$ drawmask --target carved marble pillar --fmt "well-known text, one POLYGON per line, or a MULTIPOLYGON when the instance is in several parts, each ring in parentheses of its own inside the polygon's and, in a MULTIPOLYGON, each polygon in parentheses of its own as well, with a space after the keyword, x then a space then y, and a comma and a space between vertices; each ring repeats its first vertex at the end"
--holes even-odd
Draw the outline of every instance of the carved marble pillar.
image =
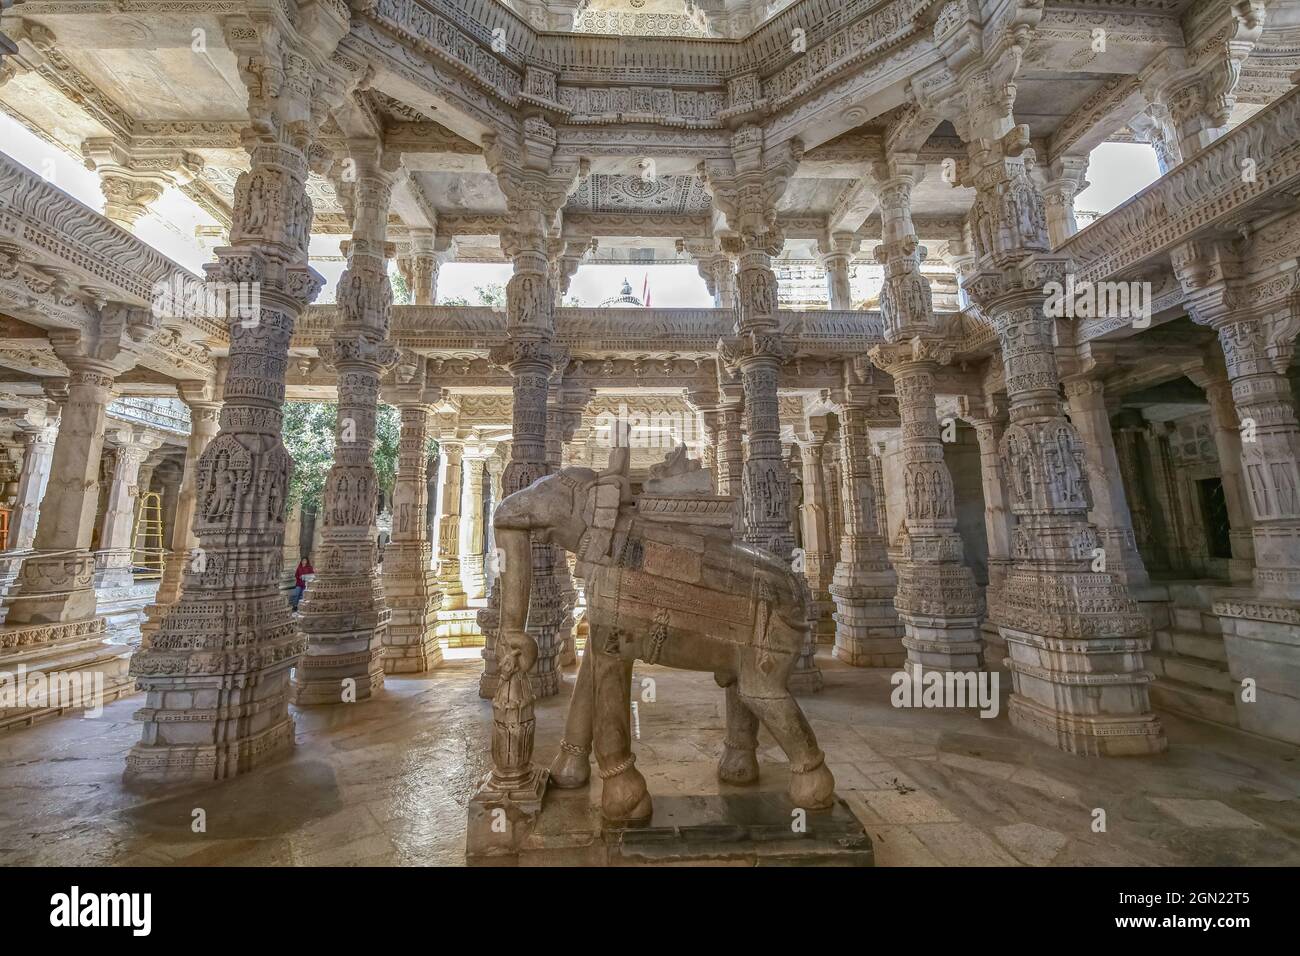
POLYGON ((1151 146, 1156 156, 1159 173, 1163 175, 1182 162, 1183 158, 1178 136, 1167 106, 1162 103, 1150 103, 1144 112, 1133 118, 1129 124, 1135 135, 1137 141, 1151 146))
POLYGON ((1169 437, 1173 427, 1167 422, 1148 422, 1141 435, 1142 445, 1141 457, 1150 472, 1153 512, 1153 533, 1163 539, 1159 544, 1167 556, 1168 567, 1189 573, 1193 567, 1186 529, 1179 507, 1177 483, 1169 437))
POLYGON ((838 660, 859 667, 899 667, 907 657, 901 642, 903 631, 894 603, 898 580, 887 556, 886 527, 879 521, 876 486, 873 480, 874 461, 868 429, 869 417, 879 406, 875 396, 849 394, 840 408, 841 474, 840 503, 843 531, 840 541, 840 556, 828 590, 836 605, 836 633, 833 654, 838 660))
MULTIPOLYGON (((1255 563, 1254 582, 1262 595, 1295 600, 1300 591, 1300 430, 1297 424, 1296 404, 1285 370, 1290 350, 1272 348, 1274 342, 1286 340, 1269 336, 1262 322, 1247 320, 1225 323, 1218 329, 1241 430, 1242 468, 1252 513, 1255 563)), ((1299 306, 1291 302, 1292 315, 1299 306)))
POLYGON ((1294 329, 1300 318, 1300 304, 1290 292, 1295 276, 1273 285, 1281 290, 1281 296, 1248 309, 1243 305, 1246 296, 1222 281, 1206 281, 1205 276, 1238 275, 1242 266, 1231 260, 1227 250, 1215 250, 1214 255, 1186 249, 1174 259, 1185 287, 1189 292, 1189 312, 1195 321, 1216 329, 1237 418, 1241 450, 1241 469, 1251 510, 1255 565, 1254 585, 1261 598, 1294 603, 1300 591, 1300 424, 1297 420, 1296 403, 1286 372, 1294 352, 1294 329))
POLYGON ((744 451, 743 444, 744 411, 742 402, 725 402, 720 405, 718 424, 716 452, 718 493, 735 497, 739 503, 742 496, 744 451))
POLYGON ((300 501, 291 501, 286 507, 285 529, 282 550, 283 556, 280 577, 280 586, 282 590, 290 590, 296 587, 296 570, 302 556, 302 535, 303 513, 300 501))
POLYGON ((438 549, 438 585, 442 595, 441 607, 445 610, 458 610, 467 607, 466 595, 461 578, 460 545, 461 533, 461 511, 463 475, 462 466, 464 447, 463 442, 448 435, 440 439, 440 483, 441 505, 439 512, 438 549))
POLYGON ((311 138, 322 114, 311 110, 321 92, 321 61, 347 31, 346 12, 329 7, 303 26, 311 35, 303 38, 289 22, 277 30, 232 32, 229 38, 249 87, 250 126, 245 139, 251 166, 236 183, 229 247, 219 248, 207 274, 214 281, 255 283, 259 301, 256 314, 230 318, 230 366, 225 380, 219 432, 201 457, 195 482, 198 504, 194 528, 204 559, 187 567, 180 600, 169 609, 155 638, 132 657, 131 672, 148 697, 136 717, 144 722, 142 738, 127 758, 128 778, 219 780, 263 764, 293 746, 294 724, 287 710, 290 672, 305 648, 278 582, 283 546, 285 504, 292 464, 280 438, 288 348, 296 318, 317 295, 323 280, 306 264, 313 208, 306 187, 311 138), (272 64, 283 67, 283 83, 271 90, 272 64))
POLYGON ((411 229, 410 234, 410 255, 403 260, 406 267, 403 273, 409 285, 413 304, 423 306, 433 306, 437 300, 437 285, 440 268, 452 255, 450 239, 437 237, 434 229, 411 229))
POLYGON ((1264 0, 1240 0, 1240 2, 1209 5, 1196 16, 1188 18, 1184 25, 1187 63, 1161 91, 1159 98, 1167 104, 1179 140, 1182 157, 1187 160, 1224 134, 1236 101, 1235 92, 1244 63, 1263 31, 1266 15, 1264 0))
MULTIPOLYGON (((513 415, 511 459, 504 471, 502 494, 506 497, 550 472, 547 456, 547 393, 557 354, 551 342, 554 332, 554 300, 544 230, 531 232, 513 232, 502 236, 514 264, 514 273, 507 287, 507 321, 511 336, 509 344, 494 353, 494 360, 510 369, 513 386, 513 415)), ((560 621, 560 596, 553 569, 555 547, 534 537, 531 548, 533 579, 529 605, 527 633, 538 657, 527 678, 532 694, 541 697, 559 693, 558 636, 560 621)), ((497 652, 494 616, 495 587, 489 601, 489 615, 479 617, 485 633, 485 669, 480 684, 480 696, 491 698, 497 691, 497 652)))
POLYGON ((783 241, 778 232, 764 235, 765 244, 751 242, 739 255, 736 339, 719 342, 720 357, 732 369, 739 372, 744 392, 744 431, 748 441, 741 481, 744 517, 744 540, 789 561, 792 549, 789 473, 782 459, 778 390, 780 369, 788 353, 779 333, 777 318, 777 279, 771 267, 771 257, 780 251, 783 241))
POLYGON ((43 420, 41 424, 22 431, 24 454, 11 521, 8 551, 26 551, 33 547, 38 525, 41 504, 47 488, 58 431, 58 418, 43 420))
POLYGON ((714 300, 715 308, 730 309, 735 307, 737 292, 737 282, 734 262, 727 254, 719 253, 709 257, 706 261, 706 267, 709 273, 714 300))
POLYGON ((145 149, 126 146, 112 137, 95 137, 84 140, 81 149, 87 167, 98 173, 105 201, 104 216, 130 231, 138 219, 147 214, 168 188, 184 186, 194 180, 202 170, 203 160, 198 155, 175 149, 145 149))
POLYGON ((1228 561, 1229 575, 1233 581, 1246 582, 1253 580, 1254 564, 1253 520, 1243 473, 1242 431, 1233 397, 1232 387, 1221 354, 1216 359, 1206 363, 1206 369, 1187 373, 1189 378, 1204 389, 1210 409, 1211 425, 1220 465, 1221 480, 1230 529, 1229 536, 1232 557, 1228 561))
POLYGON ((505 463, 509 456, 508 451, 503 454, 498 446, 498 451, 485 463, 488 474, 488 486, 490 498, 486 534, 485 568, 489 593, 499 571, 497 567, 495 532, 492 520, 492 516, 502 497, 503 481, 505 463))
POLYGON ((133 582, 132 570, 133 544, 137 500, 141 492, 139 483, 141 466, 151 453, 163 443, 159 434, 128 426, 112 430, 116 444, 114 468, 104 516, 99 549, 96 553, 96 569, 95 582, 97 588, 112 588, 129 587, 133 582))
POLYGON ((1012 546, 1014 564, 989 613, 1007 644, 1013 688, 1008 714, 1015 727, 1070 752, 1095 755, 1149 754, 1163 751, 1167 745, 1160 722, 1151 711, 1147 688, 1152 678, 1142 656, 1151 647, 1145 619, 1123 581, 1109 571, 1092 570, 1098 533, 1087 521, 1089 499, 1084 448, 1077 431, 1062 413, 1053 321, 1044 315, 1044 284, 1063 280, 1070 263, 1048 256, 1043 202, 1027 173, 1024 154, 1029 132, 1007 117, 985 118, 974 132, 1002 131, 1000 137, 972 136, 969 141, 970 167, 965 184, 977 189, 972 230, 980 259, 968 290, 994 324, 1002 351, 1010 419, 999 448, 1016 524, 1012 546))
POLYGON ((335 454, 322 494, 322 548, 313 558, 314 576, 299 604, 300 625, 309 645, 294 674, 294 702, 300 706, 365 700, 382 686, 384 673, 380 657, 390 616, 377 563, 377 542, 374 529, 379 488, 372 460, 381 375, 397 362, 397 352, 387 341, 393 295, 386 265, 393 250, 384 237, 397 164, 375 144, 352 145, 356 177, 352 184, 353 238, 346 250, 348 262, 337 289, 338 314, 333 339, 322 355, 338 372, 338 405, 335 454))
POLYGON ((1075 215, 1074 200, 1076 195, 1088 187, 1086 180, 1088 157, 1068 156, 1058 158, 1051 163, 1047 180, 1043 193, 1045 203, 1046 223, 1050 243, 1053 248, 1059 246, 1079 230, 1075 215))
POLYGON ((69 372, 42 510, 34 541, 35 552, 25 560, 20 577, 20 588, 6 615, 7 626, 59 624, 59 630, 92 636, 103 632, 103 621, 95 619, 94 556, 89 550, 97 505, 97 479, 103 447, 107 405, 112 399, 114 377, 134 363, 134 357, 121 343, 129 323, 136 327, 147 320, 147 314, 121 308, 100 314, 96 332, 51 331, 50 340, 69 372))
POLYGON ((1092 503, 1089 520, 1096 526, 1105 566, 1131 587, 1146 586, 1150 579, 1139 553, 1110 424, 1102 380, 1096 378, 1074 377, 1064 382, 1071 420, 1084 446, 1092 503))
POLYGON ((432 568, 432 546, 428 533, 428 484, 429 407, 418 382, 396 388, 388 401, 398 409, 400 420, 398 466, 394 484, 392 537, 384 552, 383 568, 385 595, 392 614, 382 644, 381 662, 386 673, 417 673, 429 670, 442 662, 441 646, 436 636, 437 611, 441 604, 436 572, 432 568))
POLYGON ((848 310, 852 308, 851 299, 851 288, 849 268, 856 243, 855 237, 850 234, 835 234, 824 237, 819 243, 820 262, 826 274, 829 308, 833 310, 848 310))
POLYGON ((903 641, 910 662, 917 669, 974 670, 981 666, 982 645, 980 627, 984 607, 958 533, 952 477, 945 463, 936 403, 935 380, 941 366, 951 361, 953 350, 934 315, 930 285, 920 268, 924 253, 917 240, 911 218, 910 199, 913 186, 924 173, 924 167, 899 156, 878 168, 883 234, 875 255, 886 270, 880 305, 888 344, 871 349, 872 362, 892 377, 899 401, 906 523, 896 544, 898 587, 895 604, 905 630, 903 641))
MULTIPOLYGON (((589 389, 556 388, 553 400, 548 404, 547 423, 547 461, 550 468, 555 471, 562 467, 565 447, 574 437, 581 424, 584 411, 594 393, 589 389)), ((570 666, 576 663, 575 622, 574 613, 578 603, 578 586, 571 570, 568 553, 554 546, 552 557, 552 573, 558 601, 557 640, 559 645, 558 662, 559 666, 570 666)))
MULTIPOLYGON (((988 548, 988 569, 989 579, 986 591, 988 607, 1001 602, 1009 570, 1012 565, 1011 548, 1014 520, 1008 501, 1005 478, 999 453, 1000 440, 1007 424, 1003 417, 967 416, 975 429, 980 451, 982 486, 986 535, 988 548)), ((995 623, 986 620, 982 629, 985 646, 984 662, 988 669, 1004 670, 1007 650, 995 623)))
POLYGON ((833 643, 835 630, 833 614, 834 605, 828 589, 833 575, 835 558, 829 527, 826 446, 827 424, 824 415, 810 418, 806 438, 800 442, 803 501, 799 508, 803 553, 802 557, 803 571, 814 603, 815 639, 820 643, 833 643))
POLYGON ((879 367, 891 375, 899 399, 904 480, 905 525, 896 546, 898 586, 895 605, 905 629, 903 644, 908 651, 908 664, 927 670, 973 671, 982 665, 981 621, 984 608, 970 568, 966 565, 962 540, 958 532, 952 477, 945 462, 935 399, 935 378, 941 365, 951 359, 951 348, 918 339, 910 343, 874 347, 870 355, 879 367))
POLYGON ((467 446, 464 461, 464 476, 460 509, 460 553, 461 579, 467 599, 474 600, 481 599, 486 593, 483 516, 483 491, 486 457, 490 450, 481 446, 473 448, 467 446))

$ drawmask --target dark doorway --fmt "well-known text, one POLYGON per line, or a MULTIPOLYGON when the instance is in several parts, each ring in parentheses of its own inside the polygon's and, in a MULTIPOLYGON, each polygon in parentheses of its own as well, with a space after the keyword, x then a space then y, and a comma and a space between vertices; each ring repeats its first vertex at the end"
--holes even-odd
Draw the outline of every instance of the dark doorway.
POLYGON ((1198 481, 1209 555, 1215 558, 1227 559, 1231 557, 1230 524, 1222 482, 1219 478, 1206 478, 1198 481))

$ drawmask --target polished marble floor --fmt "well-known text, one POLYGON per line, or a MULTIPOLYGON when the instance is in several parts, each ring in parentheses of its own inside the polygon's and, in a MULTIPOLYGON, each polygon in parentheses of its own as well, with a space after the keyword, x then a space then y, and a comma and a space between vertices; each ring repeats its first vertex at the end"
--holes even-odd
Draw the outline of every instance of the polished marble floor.
MULTIPOLYGON (((297 750, 283 761, 228 782, 164 794, 128 791, 121 781, 124 755, 140 734, 131 714, 144 700, 139 695, 111 704, 99 719, 62 718, 0 736, 0 864, 139 865, 338 865, 461 864, 465 852, 465 804, 487 764, 489 704, 477 697, 478 662, 466 660, 423 677, 390 678, 380 699, 297 714, 297 750)), ((873 836, 877 865, 1186 865, 1300 864, 1300 749, 1164 714, 1171 749, 1159 757, 1103 760, 1072 757, 1018 736, 1004 716, 983 720, 972 711, 902 710, 890 706, 889 672, 852 669, 822 655, 826 690, 802 699, 845 798, 873 836)), ((637 678, 655 678, 655 700, 637 705, 639 765, 655 793, 717 792, 713 763, 723 740, 722 694, 709 676, 638 665, 637 678)), ((538 706, 538 760, 548 761, 558 739, 568 690, 538 706)), ((764 731, 759 755, 765 764, 782 758, 764 731)))

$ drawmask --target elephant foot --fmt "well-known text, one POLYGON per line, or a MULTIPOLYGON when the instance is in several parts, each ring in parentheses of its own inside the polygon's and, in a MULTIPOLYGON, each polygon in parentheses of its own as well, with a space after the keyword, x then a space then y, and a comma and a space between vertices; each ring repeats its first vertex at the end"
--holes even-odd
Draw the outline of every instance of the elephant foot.
POLYGON ((602 814, 607 822, 618 824, 634 824, 647 822, 653 813, 652 804, 644 777, 634 767, 634 757, 629 754, 629 758, 611 771, 602 771, 603 786, 602 795, 602 814))
POLYGON ((756 783, 759 777, 759 767, 754 750, 734 747, 727 743, 718 766, 718 779, 725 783, 735 785, 746 785, 756 783))
POLYGON ((833 804, 834 788, 834 777, 826 766, 823 756, 813 768, 806 770, 796 770, 792 767, 791 780, 788 793, 793 805, 804 809, 816 810, 829 808, 833 804))
POLYGON ((577 789, 587 785, 590 779, 590 748, 583 749, 570 744, 561 739, 560 750, 550 766, 550 780, 556 786, 562 789, 577 789))

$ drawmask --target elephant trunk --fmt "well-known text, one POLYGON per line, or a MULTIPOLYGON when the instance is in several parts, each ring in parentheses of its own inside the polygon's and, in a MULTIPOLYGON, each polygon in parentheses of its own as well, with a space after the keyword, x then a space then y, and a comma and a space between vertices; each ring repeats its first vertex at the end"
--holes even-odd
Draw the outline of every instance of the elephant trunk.
POLYGON ((498 524, 495 529, 496 545, 500 552, 498 558, 500 565, 500 621, 503 632, 521 632, 526 628, 532 581, 532 571, 530 531, 519 528, 505 528, 498 524))

